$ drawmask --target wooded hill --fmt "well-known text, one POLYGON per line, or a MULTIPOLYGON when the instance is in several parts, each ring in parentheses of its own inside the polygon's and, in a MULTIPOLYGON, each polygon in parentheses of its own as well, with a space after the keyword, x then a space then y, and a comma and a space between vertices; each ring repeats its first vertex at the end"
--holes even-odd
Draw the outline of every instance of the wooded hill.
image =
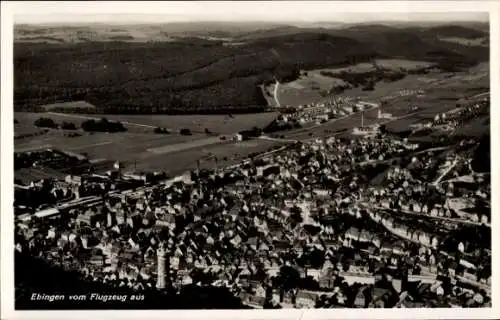
MULTIPOLYGON (((320 29, 289 27, 272 28, 245 33, 233 37, 234 41, 210 40, 193 36, 166 42, 129 42, 125 41, 62 43, 35 43, 19 42, 14 45, 15 106, 17 110, 36 110, 39 105, 63 101, 84 100, 97 106, 95 112, 110 113, 230 113, 263 111, 267 104, 258 85, 279 79, 284 82, 298 77, 300 70, 348 65, 373 59, 394 57, 422 61, 437 62, 442 69, 451 71, 489 60, 489 48, 468 46, 438 40, 443 33, 457 37, 488 36, 482 31, 461 27, 445 26, 429 28, 408 27, 404 28, 379 25, 362 25, 339 29, 320 29)), ((70 112, 90 112, 76 108, 70 112)))

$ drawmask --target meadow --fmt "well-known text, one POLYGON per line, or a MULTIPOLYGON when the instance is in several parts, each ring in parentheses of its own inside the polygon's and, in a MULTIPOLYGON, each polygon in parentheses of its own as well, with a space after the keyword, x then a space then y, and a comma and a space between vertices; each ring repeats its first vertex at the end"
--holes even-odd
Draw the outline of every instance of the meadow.
MULTIPOLYGON (((378 110, 374 109, 364 112, 364 126, 384 123, 390 132, 400 132, 409 130, 409 125, 432 120, 436 114, 455 109, 457 102, 464 98, 489 90, 488 64, 481 64, 465 72, 455 73, 435 73, 424 75, 410 75, 401 80, 393 82, 380 82, 373 91, 364 91, 355 88, 347 90, 339 96, 359 97, 362 101, 374 102, 387 101, 387 105, 383 107, 383 113, 389 113, 398 118, 393 120, 377 119, 378 110), (410 110, 411 105, 417 107, 415 111, 410 110), (417 90, 423 90, 423 94, 419 95, 417 90)), ((309 130, 300 129, 284 133, 286 139, 308 139, 314 137, 326 137, 337 131, 345 129, 349 131, 353 128, 361 125, 361 114, 357 113, 347 117, 336 120, 331 120, 321 125, 315 125, 309 130)), ((470 126, 464 127, 464 133, 476 136, 488 129, 490 125, 483 119, 473 122, 470 126)))
MULTIPOLYGON (((232 135, 239 131, 249 129, 255 126, 262 127, 267 125, 276 117, 276 113, 262 113, 257 114, 226 116, 217 115, 177 116, 153 115, 102 115, 111 121, 121 121, 128 130, 120 133, 89 133, 78 130, 74 131, 57 129, 49 129, 46 134, 15 140, 15 151, 19 152, 47 148, 55 148, 87 155, 96 165, 104 171, 110 169, 113 161, 121 161, 126 170, 147 170, 166 171, 170 173, 178 173, 195 167, 197 160, 212 155, 217 156, 221 165, 234 163, 246 157, 251 153, 266 151, 271 147, 282 143, 272 141, 258 140, 238 142, 231 141, 232 135), (155 134, 153 131, 156 126, 172 129, 171 134, 155 134), (177 132, 183 128, 188 128, 194 133, 190 136, 182 135, 177 132), (205 128, 217 134, 226 136, 226 140, 221 140, 219 136, 205 134, 205 128), (71 132, 77 132, 82 136, 72 137, 66 136, 71 132)), ((35 127, 32 122, 41 117, 50 117, 59 124, 65 121, 73 122, 78 126, 85 120, 84 115, 17 112, 13 115, 19 123, 15 127, 15 135, 44 130, 35 127)), ((36 173, 25 171, 16 174, 31 176, 36 173)), ((211 165, 213 161, 203 164, 203 166, 211 165)), ((97 115, 87 115, 92 118, 97 115)))
POLYGON ((400 59, 374 59, 374 61, 372 62, 359 63, 354 65, 349 66, 340 68, 328 68, 316 70, 319 72, 324 71, 335 73, 345 72, 358 73, 367 72, 376 70, 375 66, 389 70, 394 71, 398 71, 402 69, 409 71, 414 70, 418 70, 430 67, 436 64, 434 63, 424 61, 420 61, 400 59))
MULTIPOLYGON (((350 84, 333 75, 343 71, 353 73, 374 72, 375 68, 373 64, 369 63, 361 63, 356 65, 342 68, 331 69, 320 69, 307 71, 298 79, 292 82, 280 85, 278 92, 279 99, 281 104, 293 106, 302 105, 310 103, 318 103, 328 99, 334 96, 350 96, 359 97, 363 99, 373 99, 378 100, 382 98, 386 98, 391 95, 397 96, 399 90, 409 89, 413 89, 417 90, 443 79, 446 75, 444 73, 438 74, 419 75, 407 74, 404 78, 394 81, 379 81, 375 84, 375 88, 372 92, 364 90, 360 87, 352 87, 350 84), (342 87, 345 88, 341 93, 334 93, 328 94, 329 90, 342 87), (325 72, 331 75, 326 77, 325 72)), ((376 60, 379 67, 386 68, 390 70, 398 70, 403 67, 406 70, 415 70, 430 67, 432 63, 416 61, 394 59, 392 60, 376 60)), ((272 92, 271 85, 267 90, 272 92)))
POLYGON ((446 41, 466 46, 482 46, 487 47, 489 44, 489 40, 487 37, 483 38, 470 39, 458 37, 444 37, 439 39, 442 41, 446 41))
POLYGON ((79 108, 84 109, 95 109, 96 107, 87 102, 83 101, 71 101, 73 102, 54 103, 41 106, 45 111, 50 111, 57 108, 64 109, 68 109, 66 110, 71 111, 71 109, 75 109, 79 108))
MULTIPOLYGON (((441 96, 443 91, 450 91, 452 95, 457 96, 461 94, 467 97, 471 94, 483 92, 489 88, 489 63, 481 63, 462 72, 433 72, 426 74, 408 74, 402 79, 394 81, 380 81, 376 83, 373 91, 366 91, 361 88, 350 87, 337 94, 325 95, 325 92, 334 87, 347 86, 346 82, 339 78, 321 75, 321 72, 329 70, 333 73, 342 70, 350 70, 354 72, 365 72, 374 70, 373 64, 361 63, 351 67, 332 69, 318 69, 305 72, 300 78, 292 82, 280 85, 278 92, 279 100, 282 106, 287 105, 293 106, 304 105, 311 103, 319 103, 334 97, 350 96, 371 101, 379 101, 383 99, 397 98, 404 95, 404 91, 413 90, 415 95, 417 90, 424 89, 428 94, 438 90, 441 96)), ((394 70, 401 68, 408 70, 430 67, 433 63, 396 59, 382 59, 377 61, 378 66, 394 70)), ((270 85, 265 90, 272 92, 274 85, 270 85)))
POLYGON ((200 160, 200 168, 211 168, 228 166, 239 162, 247 158, 250 154, 255 153, 265 152, 274 147, 285 144, 278 141, 268 141, 259 139, 239 142, 229 142, 211 145, 203 148, 195 148, 173 153, 166 155, 162 155, 150 153, 142 157, 141 161, 134 162, 125 160, 124 165, 126 169, 131 169, 136 168, 137 171, 154 171, 163 170, 171 174, 179 174, 187 170, 195 169, 197 165, 197 161, 200 160), (213 159, 217 158, 217 162, 213 159))
MULTIPOLYGON (((328 77, 321 75, 319 71, 315 70, 305 72, 308 75, 304 75, 292 82, 280 84, 278 91, 278 97, 281 105, 284 106, 286 105, 291 106, 303 105, 320 101, 325 98, 325 92, 334 87, 349 85, 344 81, 337 78, 328 77)), ((271 85, 272 89, 267 89, 272 92, 275 86, 271 85)))
POLYGON ((267 112, 265 113, 226 115, 138 115, 105 115, 108 119, 118 121, 143 124, 157 127, 161 127, 170 129, 177 131, 183 128, 187 128, 194 132, 199 132, 204 133, 206 128, 215 134, 233 134, 240 131, 250 129, 254 126, 261 127, 267 126, 270 122, 276 118, 277 112, 267 112))
POLYGON ((105 114, 101 115, 83 114, 36 113, 22 112, 16 112, 14 116, 19 122, 19 130, 25 131, 36 130, 33 125, 34 121, 41 117, 49 117, 58 123, 62 123, 63 121, 72 122, 78 127, 89 118, 96 119, 105 118, 111 121, 117 121, 122 122, 129 132, 151 133, 157 127, 167 128, 174 133, 179 131, 184 128, 190 129, 194 133, 204 134, 206 129, 215 134, 233 134, 240 131, 250 129, 254 126, 261 128, 266 126, 277 116, 277 112, 271 112, 251 114, 223 115, 125 115, 105 114))
MULTIPOLYGON (((341 72, 358 73, 372 72, 376 71, 375 64, 379 67, 391 71, 399 71, 403 69, 406 71, 420 70, 429 67, 435 64, 429 62, 398 59, 375 59, 374 63, 366 62, 339 68, 327 68, 307 70, 301 72, 301 76, 296 80, 286 83, 279 84, 278 97, 281 105, 297 106, 310 103, 321 102, 327 96, 336 95, 327 93, 333 89, 352 87, 349 83, 334 75, 341 72)), ((379 93, 385 95, 383 92, 385 86, 389 90, 393 91, 395 86, 380 80, 376 85, 379 93)), ((398 80, 396 86, 414 82, 415 76, 408 75, 402 80, 398 80)), ((360 89, 355 88, 344 90, 344 93, 353 93, 362 95, 371 95, 360 89)), ((274 84, 269 84, 264 91, 272 95, 274 84)), ((273 100, 270 104, 274 104, 273 100)))
MULTIPOLYGON (((87 155, 102 171, 110 170, 114 161, 119 161, 127 171, 165 171, 170 174, 176 174, 196 167, 196 161, 212 156, 217 156, 219 165, 226 165, 233 164, 247 157, 252 153, 266 151, 270 148, 285 143, 257 139, 249 141, 222 141, 216 137, 209 137, 202 135, 187 136, 175 135, 159 135, 129 132, 112 134, 100 133, 73 138, 64 137, 56 132, 33 138, 28 141, 15 142, 15 152, 34 150, 42 148, 55 148, 87 155)), ((211 161, 201 163, 202 167, 214 166, 215 162, 211 161)), ((16 173, 16 176, 34 173, 30 172, 16 173)))

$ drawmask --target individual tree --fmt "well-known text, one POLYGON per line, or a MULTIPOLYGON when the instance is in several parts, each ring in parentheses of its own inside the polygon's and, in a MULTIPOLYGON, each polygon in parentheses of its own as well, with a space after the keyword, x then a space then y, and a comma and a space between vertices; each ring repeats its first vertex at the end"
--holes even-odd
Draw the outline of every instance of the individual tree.
POLYGON ((350 265, 349 261, 345 260, 347 261, 342 262, 342 268, 344 272, 347 272, 349 270, 350 266, 350 265))
POLYGON ((75 124, 70 122, 63 122, 61 126, 62 129, 67 130, 76 130, 77 128, 75 124))
POLYGON ((262 129, 259 128, 255 126, 253 128, 252 126, 252 131, 254 134, 254 135, 258 137, 259 136, 262 134, 262 129))
POLYGON ((48 118, 40 117, 42 118, 37 119, 34 123, 35 126, 40 127, 53 128, 57 128, 57 125, 52 119, 48 118))
POLYGON ((163 133, 163 129, 161 127, 157 127, 154 129, 154 133, 159 134, 163 133))
POLYGON ((159 134, 169 134, 170 132, 169 133, 168 129, 159 127, 157 127, 154 129, 154 133, 159 134))
POLYGON ((117 132, 123 132, 127 130, 123 125, 121 122, 114 122, 110 121, 105 118, 100 119, 102 120, 97 121, 92 119, 82 122, 81 127, 84 131, 91 132, 108 132, 112 133, 117 132))
POLYGON ((291 266, 286 266, 286 265, 281 267, 279 273, 277 277, 277 282, 281 289, 285 290, 283 291, 288 291, 297 288, 300 280, 300 275, 299 271, 295 268, 291 266))
POLYGON ((188 136, 192 135, 191 130, 187 128, 184 128, 180 130, 180 134, 182 135, 186 135, 188 136))

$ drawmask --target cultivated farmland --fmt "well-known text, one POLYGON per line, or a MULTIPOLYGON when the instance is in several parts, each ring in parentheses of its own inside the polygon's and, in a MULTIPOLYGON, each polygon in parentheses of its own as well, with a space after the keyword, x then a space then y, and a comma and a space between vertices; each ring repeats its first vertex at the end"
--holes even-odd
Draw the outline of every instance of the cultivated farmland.
POLYGON ((232 134, 244 130, 250 129, 254 126, 261 128, 267 126, 272 120, 276 118, 277 113, 273 112, 250 114, 226 115, 177 115, 173 116, 167 115, 98 115, 72 114, 50 113, 37 113, 15 112, 15 118, 20 122, 19 126, 26 127, 33 126, 33 122, 40 117, 49 117, 58 123, 65 121, 75 123, 79 128, 83 121, 90 119, 98 119, 105 118, 111 121, 119 121, 131 132, 140 132, 142 133, 153 132, 154 128, 159 127, 166 128, 174 132, 184 128, 190 129, 194 133, 204 134, 206 129, 215 134, 232 134))
MULTIPOLYGON (((357 73, 364 73, 376 71, 376 67, 381 68, 389 72, 405 72, 419 70, 431 67, 433 63, 421 61, 416 61, 397 59, 378 59, 371 63, 367 62, 339 68, 326 68, 303 71, 297 80, 287 83, 280 84, 278 91, 278 97, 281 105, 287 105, 294 106, 323 101, 327 96, 340 88, 348 88, 344 93, 354 94, 363 96, 368 94, 360 88, 348 89, 352 87, 349 83, 334 75, 342 73, 340 72, 357 73)), ((385 86, 389 90, 393 91, 395 86, 399 85, 404 86, 415 82, 416 76, 407 75, 406 78, 397 81, 395 85, 391 82, 387 83, 383 81, 378 82, 376 86, 381 88, 377 91, 384 95, 383 91, 385 86)), ((271 95, 274 88, 274 83, 266 87, 266 92, 271 95)))
MULTIPOLYGON (((254 126, 263 127, 267 125, 276 117, 276 113, 262 113, 258 114, 225 116, 220 115, 192 116, 138 115, 104 115, 109 121, 120 121, 128 128, 127 132, 115 133, 88 133, 81 130, 73 131, 57 129, 48 129, 46 134, 15 140, 15 151, 26 151, 44 148, 55 148, 85 154, 99 167, 98 163, 107 163, 107 166, 101 166, 103 170, 109 169, 111 161, 119 160, 123 163, 126 170, 157 170, 171 172, 178 172, 194 166, 198 160, 213 154, 217 156, 220 164, 230 164, 247 157, 250 153, 266 151, 271 147, 282 143, 262 140, 258 140, 239 142, 230 141, 233 134, 239 131, 249 129, 254 126), (156 126, 172 130, 171 134, 156 134, 152 131, 156 126), (187 128, 194 132, 192 136, 181 135, 177 132, 183 128, 187 128), (214 134, 225 135, 227 139, 223 140, 217 135, 206 135, 205 128, 214 134), (72 137, 66 136, 71 132, 77 132, 82 136, 72 137)), ((88 118, 98 118, 94 115, 39 113, 18 112, 15 116, 19 123, 16 128, 16 135, 20 127, 25 133, 27 129, 38 130, 32 123, 40 117, 50 117, 59 124, 66 120, 79 125, 88 118)))
POLYGON ((211 145, 203 148, 195 148, 174 153, 167 155, 160 155, 151 153, 145 156, 135 164, 129 160, 124 163, 126 169, 133 169, 135 166, 138 171, 164 170, 172 174, 177 174, 192 169, 196 168, 197 162, 200 159, 200 168, 213 168, 217 165, 221 167, 237 163, 246 158, 252 153, 258 153, 268 151, 269 149, 285 144, 275 141, 260 140, 255 140, 239 142, 229 142, 211 145), (217 157, 217 162, 213 159, 217 157))
POLYGON ((66 102, 43 105, 42 104, 41 108, 46 111, 50 111, 54 109, 58 109, 71 111, 71 109, 79 109, 77 108, 84 109, 93 109, 97 108, 93 105, 85 101, 73 101, 71 102, 66 102))
MULTIPOLYGON (((380 81, 376 83, 373 91, 364 90, 360 87, 356 88, 348 85, 345 81, 334 76, 342 71, 357 73, 372 72, 376 69, 372 63, 360 63, 356 65, 342 68, 318 69, 305 72, 299 79, 289 83, 280 84, 278 94, 281 105, 295 106, 321 102, 330 98, 326 96, 326 91, 336 87, 347 88, 336 96, 350 96, 375 101, 405 95, 405 91, 414 91, 415 94, 419 89, 430 90, 454 90, 456 96, 461 92, 465 95, 486 90, 489 85, 489 69, 488 64, 482 63, 466 71, 453 73, 447 72, 420 74, 407 74, 404 78, 394 81, 380 81), (327 72, 330 76, 324 76, 327 72)), ((382 59, 376 61, 378 67, 394 71, 398 71, 402 68, 407 71, 431 67, 432 63, 416 61, 393 59, 382 59)), ((266 87, 266 91, 272 93, 274 83, 266 87)))
MULTIPOLYGON (((363 91, 357 88, 348 89, 338 97, 357 97, 364 101, 378 102, 386 99, 387 105, 383 107, 383 112, 392 114, 396 119, 391 120, 385 119, 377 119, 377 109, 369 110, 364 113, 364 124, 368 125, 384 123, 389 131, 396 132, 407 131, 411 124, 432 120, 436 114, 454 109, 459 100, 480 93, 488 91, 489 82, 487 65, 482 64, 466 72, 442 74, 410 75, 401 80, 388 83, 380 82, 373 91, 363 91), (444 83, 438 87, 434 86, 436 82, 444 83), (411 110, 410 107, 417 107, 417 110, 411 110), (422 90, 420 95, 418 90, 422 90)), ((300 129, 291 131, 284 134, 287 139, 307 139, 315 137, 325 137, 344 129, 349 130, 361 124, 361 114, 359 113, 341 119, 329 121, 323 124, 314 126, 310 129, 300 129)), ((481 131, 479 122, 474 122, 469 130, 472 135, 478 135, 481 131)))

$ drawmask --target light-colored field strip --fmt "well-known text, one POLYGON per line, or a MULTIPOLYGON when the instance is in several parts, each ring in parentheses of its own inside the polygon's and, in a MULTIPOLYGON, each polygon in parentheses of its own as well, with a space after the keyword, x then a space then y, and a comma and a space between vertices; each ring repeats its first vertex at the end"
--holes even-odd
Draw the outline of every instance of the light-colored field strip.
POLYGON ((31 151, 40 150, 48 149, 52 147, 52 145, 47 144, 45 145, 22 148, 17 150, 15 148, 15 152, 27 152, 31 151))
POLYGON ((274 138, 267 136, 263 135, 265 136, 260 136, 259 139, 271 141, 280 142, 293 142, 291 143, 297 142, 296 140, 288 139, 274 138))
POLYGON ((94 164, 106 161, 108 160, 104 158, 99 158, 97 159, 92 159, 88 161, 93 164, 94 164))
POLYGON ((288 83, 285 85, 291 88, 296 89, 300 90, 305 88, 303 87, 305 86, 299 85, 301 84, 294 82, 290 82, 292 83, 288 83))
POLYGON ((209 138, 201 139, 180 143, 153 148, 146 149, 147 151, 152 153, 159 154, 164 154, 182 151, 189 149, 203 147, 224 142, 219 139, 221 138, 215 137, 211 137, 209 138))
POLYGON ((106 141, 98 143, 97 143, 85 145, 71 148, 65 148, 68 150, 76 150, 85 149, 91 147, 95 147, 99 146, 106 145, 113 143, 113 141, 106 141))
MULTIPOLYGON (((48 112, 48 114, 52 114, 52 115, 65 117, 82 119, 95 120, 100 121, 98 120, 102 120, 100 118, 84 116, 76 115, 72 114, 58 113, 52 112, 48 112)), ((138 126, 148 128, 156 128, 155 126, 142 124, 135 123, 124 121, 120 121, 121 123, 125 125, 138 126)), ((113 121, 117 121, 115 120, 110 120, 113 121)))

